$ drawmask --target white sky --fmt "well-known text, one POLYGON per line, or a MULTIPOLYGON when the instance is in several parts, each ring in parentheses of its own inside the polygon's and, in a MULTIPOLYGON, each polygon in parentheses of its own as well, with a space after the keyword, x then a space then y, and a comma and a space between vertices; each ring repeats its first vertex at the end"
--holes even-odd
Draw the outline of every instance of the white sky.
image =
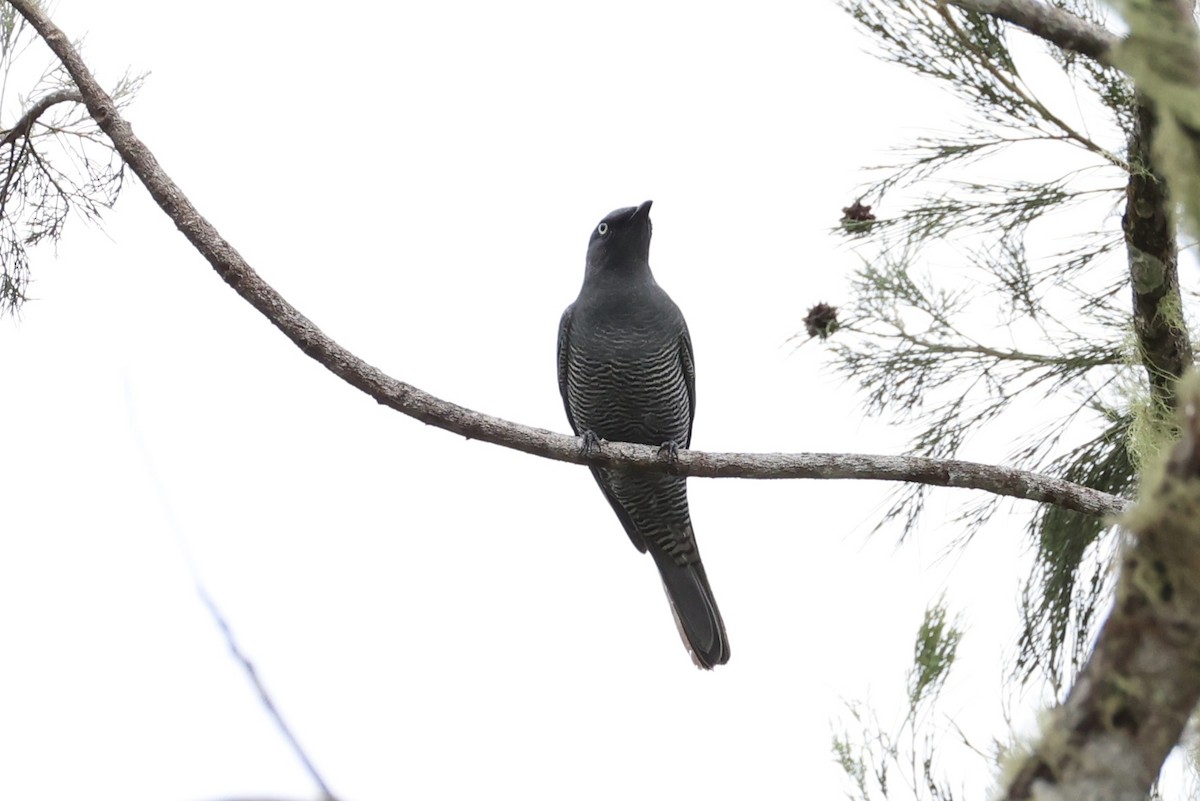
MULTIPOLYGON (((461 439, 383 409, 309 360, 227 288, 132 181, 102 230, 72 224, 60 246, 36 251, 34 297, 19 321, 0 321, 0 499, 0 784, 9 798, 151 801, 261 796, 312 798, 316 792, 264 712, 194 592, 186 553, 325 778, 342 798, 833 798, 844 790, 828 744, 845 699, 870 699, 886 722, 896 719, 913 637, 924 607, 945 590, 970 627, 945 709, 982 744, 1003 733, 998 696, 1002 649, 1013 643, 1020 529, 1031 506, 1014 505, 1011 525, 990 527, 963 558, 939 561, 955 506, 934 505, 925 535, 897 550, 888 535, 867 539, 888 487, 848 482, 692 481, 692 509, 706 564, 732 639, 732 662, 710 674, 690 667, 650 560, 635 552, 585 470, 461 439)), ((524 423, 566 431, 553 365, 557 318, 579 289, 589 229, 612 208, 655 200, 651 265, 688 317, 697 355, 699 404, 694 445, 702 450, 899 452, 904 437, 862 417, 851 392, 835 379, 820 348, 784 345, 814 301, 839 302, 857 257, 828 232, 870 165, 919 127, 946 127, 954 108, 942 95, 863 54, 863 41, 831 3, 475 3, 327 4, 60 0, 53 14, 109 86, 127 66, 153 73, 127 116, 170 174, 261 274, 330 335, 388 373, 456 402, 524 423)), ((984 789, 980 763, 962 762, 965 787, 984 789)))

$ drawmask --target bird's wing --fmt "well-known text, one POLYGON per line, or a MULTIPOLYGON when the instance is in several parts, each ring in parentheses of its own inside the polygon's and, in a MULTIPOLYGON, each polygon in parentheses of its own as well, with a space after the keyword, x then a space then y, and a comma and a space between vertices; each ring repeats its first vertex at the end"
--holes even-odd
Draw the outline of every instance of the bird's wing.
POLYGON ((557 352, 557 371, 559 388, 568 420, 572 430, 576 435, 580 435, 573 416, 570 406, 568 390, 569 372, 569 336, 574 304, 571 304, 564 312, 561 318, 558 335, 557 352))
POLYGON ((689 332, 685 322, 683 334, 680 339, 680 354, 686 386, 689 407, 688 412, 689 417, 686 442, 682 443, 685 449, 690 447, 690 443, 696 406, 695 373, 692 344, 689 332))
POLYGON ((615 494, 609 483, 615 478, 611 472, 602 468, 591 467, 590 469, 600 489, 622 525, 635 548, 640 552, 645 553, 647 549, 646 539, 638 529, 630 514, 615 494))
MULTIPOLYGON (((561 318, 557 345, 558 379, 560 391, 569 423, 573 432, 578 436, 582 436, 571 409, 568 387, 570 378, 569 371, 569 345, 570 329, 573 316, 573 304, 565 310, 561 318)), ((641 552, 645 552, 647 547, 644 538, 638 530, 632 519, 610 487, 607 472, 600 468, 592 467, 590 469, 602 492, 618 518, 634 546, 641 552)))

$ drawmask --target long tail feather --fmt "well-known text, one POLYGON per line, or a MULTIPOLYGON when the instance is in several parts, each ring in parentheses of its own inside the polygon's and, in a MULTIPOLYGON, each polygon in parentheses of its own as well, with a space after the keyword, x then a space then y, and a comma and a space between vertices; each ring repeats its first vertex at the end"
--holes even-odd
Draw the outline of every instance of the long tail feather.
POLYGON ((685 565, 679 565, 667 554, 652 547, 652 552, 664 585, 680 635, 695 664, 700 668, 709 669, 727 662, 730 656, 729 640, 702 563, 698 561, 685 565))

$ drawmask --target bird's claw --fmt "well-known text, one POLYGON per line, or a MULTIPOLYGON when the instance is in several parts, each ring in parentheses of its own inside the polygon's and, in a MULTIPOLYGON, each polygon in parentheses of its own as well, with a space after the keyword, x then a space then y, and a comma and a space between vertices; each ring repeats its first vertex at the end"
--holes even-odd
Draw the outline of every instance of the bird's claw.
POLYGON ((670 440, 660 446, 658 452, 658 458, 673 465, 678 463, 679 453, 679 448, 677 442, 670 440))
POLYGON ((582 440, 580 451, 583 456, 587 457, 598 454, 601 449, 601 442, 599 438, 591 429, 583 431, 579 438, 582 440))

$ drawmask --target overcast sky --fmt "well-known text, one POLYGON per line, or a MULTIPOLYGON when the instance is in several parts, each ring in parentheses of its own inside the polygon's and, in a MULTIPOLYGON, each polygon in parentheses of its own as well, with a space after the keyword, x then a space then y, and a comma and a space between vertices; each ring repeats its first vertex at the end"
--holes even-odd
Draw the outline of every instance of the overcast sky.
MULTIPOLYGON (((858 482, 691 481, 692 516, 732 645, 731 663, 709 674, 695 670, 680 644, 651 560, 635 552, 586 470, 455 437, 382 408, 311 361, 219 280, 133 180, 101 228, 72 223, 62 242, 35 251, 33 297, 19 320, 0 320, 0 529, 0 784, 9 798, 164 801, 257 796, 314 798, 314 788, 264 712, 194 590, 193 571, 205 585, 323 775, 342 798, 835 798, 845 789, 828 742, 847 699, 869 700, 889 725, 897 720, 913 638, 925 606, 945 592, 969 628, 945 710, 982 745, 1001 735, 1001 656, 1014 640, 1021 528, 1032 507, 1019 503, 963 556, 940 560, 962 492, 939 494, 921 536, 897 549, 893 532, 869 537, 889 487, 858 482)), ((110 87, 126 68, 151 74, 127 117, 169 173, 267 281, 338 341, 391 375, 458 403, 527 424, 567 431, 553 366, 557 319, 578 290, 589 231, 609 210, 654 199, 651 266, 688 318, 697 358, 698 408, 693 446, 703 450, 900 452, 904 433, 866 419, 819 347, 786 344, 813 302, 841 302, 858 257, 830 232, 869 165, 887 160, 886 149, 959 113, 945 95, 871 59, 848 19, 830 3, 431 3, 353 4, 59 0, 52 13, 110 87)), ((987 781, 981 761, 959 767, 974 791, 987 781)), ((39 45, 22 59, 36 73, 49 58, 39 45)), ((9 125, 20 107, 7 99, 0 124, 9 125)))

